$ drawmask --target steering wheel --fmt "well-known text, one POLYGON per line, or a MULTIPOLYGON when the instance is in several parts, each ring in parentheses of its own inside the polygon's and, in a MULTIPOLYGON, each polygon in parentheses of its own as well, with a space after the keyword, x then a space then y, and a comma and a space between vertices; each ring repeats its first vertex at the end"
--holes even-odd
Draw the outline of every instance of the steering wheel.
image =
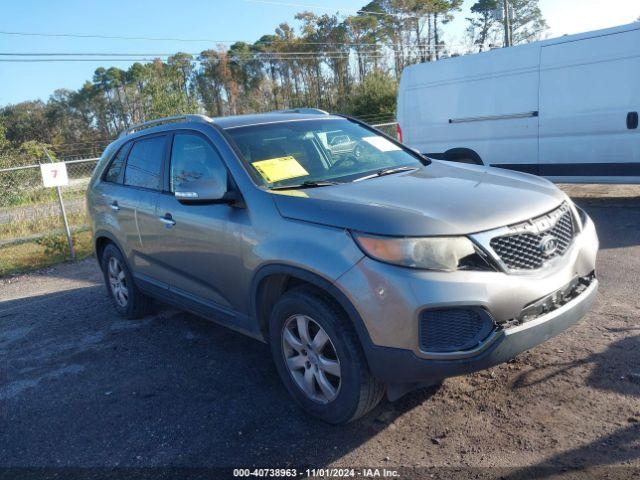
POLYGON ((339 169, 355 164, 357 161, 352 154, 348 156, 344 156, 339 158, 332 164, 331 169, 339 169))

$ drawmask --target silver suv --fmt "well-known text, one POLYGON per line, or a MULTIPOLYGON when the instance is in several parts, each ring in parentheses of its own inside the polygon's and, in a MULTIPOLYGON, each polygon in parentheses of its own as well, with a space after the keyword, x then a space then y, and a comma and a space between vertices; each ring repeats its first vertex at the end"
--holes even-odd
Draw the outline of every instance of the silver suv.
POLYGON ((278 373, 293 398, 309 413, 334 424, 352 420, 372 409, 386 392, 391 401, 410 390, 501 363, 561 332, 583 316, 596 297, 595 261, 599 243, 592 220, 552 183, 534 176, 494 168, 430 160, 361 122, 337 115, 280 112, 212 119, 196 114, 157 120, 128 129, 106 149, 90 183, 88 199, 97 256, 116 311, 130 319, 148 314, 152 298, 177 306, 269 343, 278 373))

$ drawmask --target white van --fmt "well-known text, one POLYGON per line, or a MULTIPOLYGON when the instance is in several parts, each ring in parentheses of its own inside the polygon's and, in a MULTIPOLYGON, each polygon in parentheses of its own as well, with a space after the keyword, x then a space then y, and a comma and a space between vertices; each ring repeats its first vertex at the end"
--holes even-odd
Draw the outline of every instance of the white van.
POLYGON ((439 61, 408 66, 402 74, 398 98, 398 132, 404 143, 434 158, 497 166, 541 175, 557 182, 640 183, 640 129, 637 124, 640 107, 640 22, 633 24, 439 61))

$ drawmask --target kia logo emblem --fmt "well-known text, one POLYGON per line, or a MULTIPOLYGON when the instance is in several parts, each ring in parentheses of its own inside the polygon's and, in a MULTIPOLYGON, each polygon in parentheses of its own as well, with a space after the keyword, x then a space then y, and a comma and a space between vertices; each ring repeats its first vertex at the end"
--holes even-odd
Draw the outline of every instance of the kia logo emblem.
POLYGON ((540 242, 538 246, 540 250, 544 256, 548 257, 554 254, 558 250, 559 246, 558 239, 552 235, 548 235, 543 237, 540 242))

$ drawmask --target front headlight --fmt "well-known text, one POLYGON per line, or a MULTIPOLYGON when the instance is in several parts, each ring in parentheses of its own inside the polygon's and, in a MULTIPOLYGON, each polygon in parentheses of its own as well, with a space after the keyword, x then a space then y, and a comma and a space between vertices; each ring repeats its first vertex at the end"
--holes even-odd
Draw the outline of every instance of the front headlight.
POLYGON ((452 271, 462 269, 469 269, 486 270, 491 268, 479 253, 475 246, 468 238, 459 236, 453 237, 388 237, 352 232, 354 239, 366 255, 379 261, 412 268, 446 271, 452 271))

